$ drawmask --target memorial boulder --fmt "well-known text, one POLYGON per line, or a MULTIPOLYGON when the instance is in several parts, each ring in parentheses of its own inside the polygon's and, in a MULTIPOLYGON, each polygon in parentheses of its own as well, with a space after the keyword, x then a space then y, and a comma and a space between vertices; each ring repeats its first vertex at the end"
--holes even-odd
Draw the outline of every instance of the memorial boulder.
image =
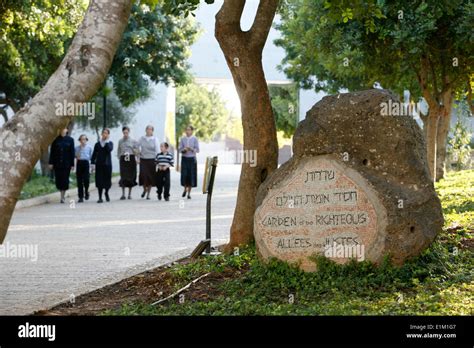
POLYGON ((426 159, 426 149, 422 132, 413 117, 392 115, 383 112, 387 105, 399 104, 398 99, 388 91, 377 89, 325 97, 312 108, 298 127, 293 138, 293 157, 273 173, 260 187, 256 199, 257 207, 254 220, 254 233, 259 256, 265 259, 273 257, 289 262, 296 263, 304 270, 311 271, 317 267, 311 257, 317 254, 324 255, 340 264, 353 258, 379 263, 389 254, 395 264, 402 264, 406 259, 417 255, 431 243, 442 227, 443 221, 441 206, 431 179, 426 159))

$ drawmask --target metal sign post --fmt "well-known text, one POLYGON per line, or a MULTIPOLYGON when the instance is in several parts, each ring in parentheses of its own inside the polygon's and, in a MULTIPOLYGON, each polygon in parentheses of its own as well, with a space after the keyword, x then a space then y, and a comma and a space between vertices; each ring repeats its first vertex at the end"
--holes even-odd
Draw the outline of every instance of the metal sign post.
POLYGON ((211 255, 211 202, 215 176, 218 160, 218 156, 212 157, 207 157, 203 183, 203 194, 207 193, 206 218, 206 239, 200 242, 191 255, 194 258, 199 256, 205 251, 207 255, 211 255))
POLYGON ((211 249, 211 202, 214 182, 217 165, 218 161, 218 157, 216 156, 212 158, 210 171, 210 175, 207 188, 207 193, 206 218, 206 240, 209 240, 209 243, 206 249, 206 253, 210 255, 211 249))

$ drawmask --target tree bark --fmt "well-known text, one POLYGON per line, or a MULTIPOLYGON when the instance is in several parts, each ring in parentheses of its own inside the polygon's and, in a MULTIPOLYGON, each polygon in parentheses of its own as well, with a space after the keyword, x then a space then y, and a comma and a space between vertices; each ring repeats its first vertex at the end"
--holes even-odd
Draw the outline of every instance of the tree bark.
POLYGON ((49 167, 49 147, 46 147, 46 149, 42 151, 40 158, 40 161, 41 175, 47 177, 51 177, 51 171, 49 167))
POLYGON ((429 105, 429 114, 424 119, 424 131, 427 148, 427 159, 430 172, 434 181, 438 181, 444 177, 445 171, 445 165, 447 148, 447 140, 450 127, 452 102, 450 102, 446 105, 429 105))
POLYGON ((444 98, 442 112, 442 114, 438 122, 437 133, 437 137, 436 170, 436 182, 444 178, 446 167, 447 144, 450 127, 452 111, 453 96, 451 94, 447 94, 444 98))
POLYGON ((428 81, 428 67, 433 67, 432 62, 426 57, 422 57, 420 61, 420 70, 416 71, 418 80, 422 94, 429 107, 429 111, 427 116, 422 116, 427 147, 427 158, 428 164, 433 181, 437 181, 444 176, 447 138, 449 131, 452 104, 454 99, 452 88, 452 82, 443 70, 442 77, 442 84, 439 91, 435 73, 433 68, 431 75, 432 87, 428 81))
POLYGON ((427 129, 428 115, 430 114, 424 114, 420 112, 420 114, 419 115, 423 125, 423 127, 422 131, 426 142, 427 134, 427 129))
POLYGON ((241 17, 245 4, 245 0, 224 0, 222 7, 216 16, 215 36, 225 56, 226 61, 233 77, 234 83, 240 99, 244 134, 244 155, 248 151, 256 151, 257 159, 256 167, 247 163, 242 163, 236 207, 230 233, 230 242, 225 248, 227 252, 237 246, 247 244, 253 240, 253 221, 255 210, 255 201, 257 190, 266 177, 277 168, 278 148, 275 123, 267 85, 262 64, 262 53, 278 4, 278 0, 260 0, 256 16, 252 27, 247 31, 242 31, 240 25, 241 17))
POLYGON ((71 103, 88 102, 100 87, 111 65, 116 50, 121 40, 122 34, 127 24, 133 0, 92 0, 81 24, 66 55, 58 68, 38 94, 24 107, 18 111, 12 119, 3 126, 0 132, 0 243, 2 243, 6 235, 12 214, 23 185, 40 157, 41 153, 53 140, 58 130, 68 125, 73 117, 60 115, 56 115, 56 103, 71 103))
POLYGON ((446 168, 447 141, 448 134, 450 129, 450 118, 444 116, 439 119, 437 133, 437 140, 436 138, 437 143, 436 164, 436 181, 443 179, 445 174, 446 168))
POLYGON ((427 158, 429 170, 434 182, 436 178, 436 171, 437 163, 436 165, 437 153, 437 142, 438 126, 440 117, 440 113, 439 108, 431 107, 429 113, 425 123, 426 129, 425 134, 426 134, 427 158))

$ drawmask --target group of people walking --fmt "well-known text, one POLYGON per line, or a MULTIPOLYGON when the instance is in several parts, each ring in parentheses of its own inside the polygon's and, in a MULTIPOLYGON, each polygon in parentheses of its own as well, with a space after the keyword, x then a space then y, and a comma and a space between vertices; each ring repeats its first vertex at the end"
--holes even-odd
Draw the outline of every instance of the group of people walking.
MULTIPOLYGON (((95 171, 95 184, 98 190, 98 203, 104 203, 103 198, 110 203, 109 191, 112 185, 112 153, 114 149, 114 145, 110 138, 110 130, 106 127, 102 132, 99 141, 92 147, 88 145, 88 138, 84 134, 79 137, 79 145, 75 146, 73 138, 68 135, 68 130, 64 128, 51 145, 49 164, 54 173, 56 186, 61 194, 61 203, 65 203, 65 194, 69 187, 70 172, 76 168, 76 173, 79 203, 89 200, 90 173, 95 171)), ((120 178, 119 185, 122 190, 121 200, 132 199, 132 188, 138 185, 143 187, 141 198, 150 199, 151 188, 156 187, 158 200, 169 201, 170 193, 170 168, 174 166, 174 158, 173 153, 169 151, 169 144, 165 142, 160 143, 154 135, 154 127, 148 124, 145 135, 136 140, 130 136, 130 128, 125 125, 122 129, 123 137, 118 141, 117 151, 120 167, 120 178), (139 175, 137 175, 137 167, 139 167, 139 175)), ((178 151, 182 154, 181 169, 181 184, 184 189, 182 196, 191 199, 191 189, 197 186, 197 164, 196 155, 199 151, 199 140, 193 135, 194 129, 190 124, 186 129, 186 134, 180 139, 178 151)))

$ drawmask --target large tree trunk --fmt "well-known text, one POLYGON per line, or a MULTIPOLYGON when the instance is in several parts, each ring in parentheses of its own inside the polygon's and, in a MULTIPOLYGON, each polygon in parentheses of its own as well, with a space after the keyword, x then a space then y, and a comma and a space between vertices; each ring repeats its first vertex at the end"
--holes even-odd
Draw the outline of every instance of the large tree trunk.
POLYGON ((436 76, 432 63, 428 57, 422 56, 420 62, 420 70, 416 71, 418 80, 422 94, 429 107, 429 111, 427 116, 422 116, 427 147, 427 159, 429 168, 433 181, 437 181, 444 176, 447 137, 449 132, 449 127, 451 115, 451 110, 454 97, 449 76, 443 72, 440 80, 436 76), (431 74, 427 72, 431 66, 431 74), (431 75, 431 82, 428 81, 431 75), (441 81, 441 85, 436 82, 441 81))
POLYGON ((433 181, 438 181, 444 177, 445 169, 447 139, 450 128, 451 112, 451 108, 452 104, 451 103, 447 106, 441 105, 431 105, 429 113, 423 120, 424 124, 424 131, 427 148, 427 156, 428 164, 433 181))
POLYGON ((420 112, 420 114, 419 115, 423 125, 422 131, 426 142, 427 134, 427 130, 428 114, 424 114, 420 112))
POLYGON ((40 160, 41 175, 47 177, 51 177, 51 173, 52 173, 49 167, 49 147, 45 147, 47 148, 41 153, 40 160))
POLYGON ((451 118, 452 110, 452 102, 443 107, 443 113, 438 122, 437 133, 437 140, 436 174, 436 181, 443 179, 445 174, 446 168, 446 162, 447 146, 448 136, 450 129, 451 118))
POLYGON ((81 24, 64 59, 61 64, 39 93, 7 123, 1 129, 0 138, 0 244, 4 240, 12 214, 22 187, 40 156, 42 152, 53 140, 59 129, 67 126, 72 118, 56 114, 55 104, 65 102, 69 103, 88 102, 100 87, 111 65, 116 50, 121 40, 122 34, 127 24, 133 0, 92 0, 81 24))
POLYGON ((429 171, 434 182, 436 178, 436 171, 437 163, 436 165, 437 153, 437 142, 438 126, 441 115, 439 108, 431 107, 425 122, 426 131, 425 132, 426 138, 427 154, 427 158, 429 171))
POLYGON ((247 244, 253 240, 253 219, 255 211, 255 201, 257 190, 268 175, 277 168, 278 148, 275 122, 270 101, 268 89, 262 65, 262 53, 278 4, 278 0, 260 0, 254 23, 249 31, 243 32, 240 26, 241 17, 246 0, 225 0, 222 7, 216 16, 215 35, 224 54, 240 99, 244 134, 244 151, 256 151, 257 157, 257 166, 250 166, 248 162, 242 164, 237 201, 230 233, 230 242, 226 247, 227 252, 238 245, 247 244))

